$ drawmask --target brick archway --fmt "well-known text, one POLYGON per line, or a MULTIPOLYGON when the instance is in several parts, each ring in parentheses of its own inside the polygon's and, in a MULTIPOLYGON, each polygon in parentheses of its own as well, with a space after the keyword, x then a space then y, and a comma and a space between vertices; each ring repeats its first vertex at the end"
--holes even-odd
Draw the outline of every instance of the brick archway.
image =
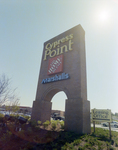
POLYGON ((68 90, 64 87, 60 86, 53 86, 52 88, 52 86, 48 88, 43 92, 42 96, 42 100, 43 98, 46 102, 47 101, 51 102, 52 99, 55 94, 57 94, 57 93, 62 91, 66 94, 67 98, 70 98, 70 94, 68 90))
POLYGON ((39 120, 43 122, 47 120, 50 120, 52 103, 51 102, 52 97, 57 93, 62 90, 67 96, 67 98, 65 106, 65 130, 73 131, 79 133, 90 133, 90 103, 87 99, 87 90, 86 71, 86 67, 85 44, 85 33, 81 25, 79 25, 67 31, 48 41, 44 43, 44 47, 40 71, 39 78, 36 95, 36 98, 33 104, 31 119, 39 120))

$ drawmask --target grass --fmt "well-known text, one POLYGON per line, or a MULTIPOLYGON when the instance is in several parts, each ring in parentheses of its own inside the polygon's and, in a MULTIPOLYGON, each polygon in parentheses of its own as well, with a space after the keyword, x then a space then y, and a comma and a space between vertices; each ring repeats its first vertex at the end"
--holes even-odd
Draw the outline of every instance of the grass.
MULTIPOLYGON (((112 137, 111 141, 109 135, 109 130, 105 130, 100 128, 96 128, 95 133, 93 132, 93 128, 91 128, 91 133, 89 134, 79 135, 75 133, 71 132, 68 132, 64 131, 63 126, 64 126, 64 122, 54 121, 50 122, 46 121, 42 126, 40 121, 36 122, 34 122, 28 121, 30 122, 21 126, 22 130, 20 131, 15 131, 16 126, 15 122, 11 122, 7 121, 7 126, 1 126, 0 129, 0 135, 1 133, 0 140, 0 149, 3 150, 118 150, 118 132, 113 131, 111 132, 112 136, 112 137)), ((1 121, 2 123, 2 118, 1 121)))

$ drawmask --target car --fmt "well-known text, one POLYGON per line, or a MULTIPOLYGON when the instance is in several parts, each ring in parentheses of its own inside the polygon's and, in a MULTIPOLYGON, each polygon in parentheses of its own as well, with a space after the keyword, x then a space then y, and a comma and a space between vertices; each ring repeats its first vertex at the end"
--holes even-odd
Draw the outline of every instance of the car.
POLYGON ((27 122, 27 119, 21 116, 19 116, 18 119, 20 124, 23 124, 27 122))
POLYGON ((118 128, 118 122, 117 121, 113 121, 114 127, 118 128))
POLYGON ((66 119, 64 117, 58 116, 59 117, 54 117, 54 120, 58 120, 63 121, 66 119))
POLYGON ((104 122, 100 124, 104 127, 108 127, 109 126, 108 122, 104 122))
MULTIPOLYGON (((114 121, 113 121, 111 122, 110 123, 111 127, 113 127, 118 128, 118 122, 114 121)), ((100 124, 103 126, 106 127, 110 126, 109 125, 109 123, 108 122, 104 122, 100 124)))

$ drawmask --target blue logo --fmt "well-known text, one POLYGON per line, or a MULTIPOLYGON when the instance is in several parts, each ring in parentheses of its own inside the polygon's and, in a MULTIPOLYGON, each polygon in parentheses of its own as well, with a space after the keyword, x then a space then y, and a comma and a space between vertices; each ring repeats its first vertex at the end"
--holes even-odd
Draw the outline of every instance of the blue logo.
POLYGON ((56 75, 50 78, 47 78, 42 80, 42 84, 44 84, 57 81, 65 80, 70 78, 69 74, 67 73, 63 73, 60 75, 56 75))

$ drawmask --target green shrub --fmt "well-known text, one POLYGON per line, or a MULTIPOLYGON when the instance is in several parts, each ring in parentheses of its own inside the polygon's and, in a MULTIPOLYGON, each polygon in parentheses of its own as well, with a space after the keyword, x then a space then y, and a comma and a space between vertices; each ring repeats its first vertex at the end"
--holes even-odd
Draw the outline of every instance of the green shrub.
POLYGON ((69 143, 66 142, 64 146, 61 147, 61 150, 67 150, 68 148, 69 143))
POLYGON ((101 150, 103 147, 101 143, 99 141, 98 143, 98 150, 101 150))
POLYGON ((81 140, 80 139, 76 139, 75 141, 74 139, 73 145, 75 146, 80 144, 81 142, 81 140))
POLYGON ((115 142, 115 146, 118 147, 118 142, 115 142))
POLYGON ((67 148, 70 150, 75 150, 74 145, 73 144, 69 144, 69 146, 67 148))
POLYGON ((31 119, 30 117, 28 120, 28 123, 30 123, 31 119))
POLYGON ((84 148, 80 146, 79 145, 78 150, 84 150, 84 148))
POLYGON ((32 119, 30 118, 32 117, 23 115, 24 118, 28 120, 28 119, 32 119))
POLYGON ((96 139, 92 138, 89 140, 89 144, 93 146, 96 144, 96 139))
POLYGON ((62 121, 60 122, 61 128, 62 129, 64 129, 64 121, 62 121))
POLYGON ((89 143, 85 143, 84 147, 87 148, 91 147, 90 146, 90 144, 89 143))
POLYGON ((56 124, 57 123, 53 123, 51 124, 51 128, 54 132, 57 126, 56 125, 56 124))
POLYGON ((38 123, 36 124, 41 125, 41 121, 40 120, 36 122, 38 123))
POLYGON ((55 121, 57 123, 55 124, 60 124, 60 120, 52 120, 52 122, 55 121))
POLYGON ((56 129, 57 125, 58 122, 54 120, 52 120, 51 123, 51 129, 54 131, 56 129))
POLYGON ((30 120, 29 123, 32 127, 36 127, 37 123, 35 120, 30 120))
POLYGON ((47 120, 43 123, 44 130, 45 129, 49 126, 50 122, 51 121, 47 120))

